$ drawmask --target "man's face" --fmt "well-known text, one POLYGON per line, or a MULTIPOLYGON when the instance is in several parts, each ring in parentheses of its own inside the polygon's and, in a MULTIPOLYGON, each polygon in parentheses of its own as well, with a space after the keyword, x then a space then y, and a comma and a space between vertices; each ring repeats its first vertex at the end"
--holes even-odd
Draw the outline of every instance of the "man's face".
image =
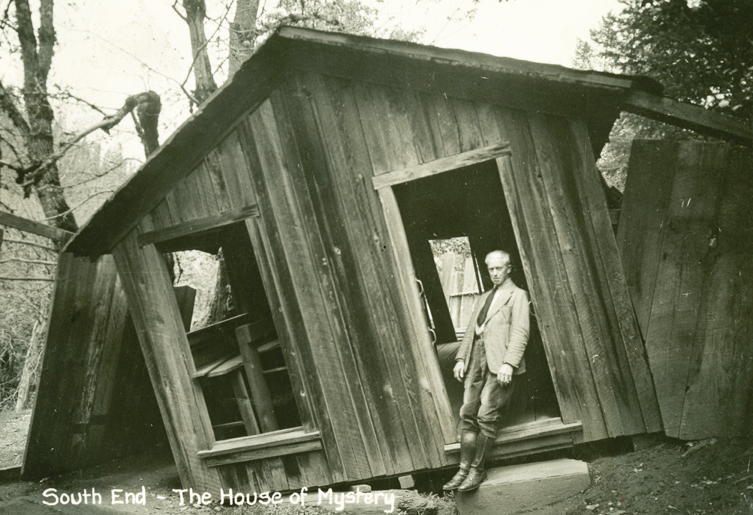
POLYGON ((487 267, 492 281, 495 286, 502 284, 508 277, 510 272, 510 263, 501 257, 492 256, 487 262, 487 267))

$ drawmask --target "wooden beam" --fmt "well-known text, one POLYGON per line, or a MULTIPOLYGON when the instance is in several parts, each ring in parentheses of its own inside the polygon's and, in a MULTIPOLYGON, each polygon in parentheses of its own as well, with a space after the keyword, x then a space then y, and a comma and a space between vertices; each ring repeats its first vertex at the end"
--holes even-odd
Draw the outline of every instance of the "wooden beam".
POLYGON ((509 142, 499 142, 489 146, 438 159, 412 167, 380 175, 373 178, 373 185, 375 190, 388 186, 392 186, 403 183, 472 165, 484 161, 511 154, 509 142))
POLYGON ((749 147, 753 146, 753 129, 740 120, 697 106, 680 102, 641 91, 634 90, 628 93, 622 104, 624 110, 638 114, 667 123, 696 131, 698 133, 736 142, 749 147))
POLYGON ((34 221, 5 212, 0 211, 0 224, 20 230, 48 238, 62 245, 66 243, 71 237, 73 233, 49 225, 34 221))
POLYGON ((246 373, 252 398, 258 414, 262 432, 278 431, 279 425, 274 412, 272 398, 266 380, 263 375, 263 368, 258 349, 256 345, 268 332, 265 328, 271 327, 271 321, 265 319, 236 328, 236 334, 246 373))
POLYGON ((216 230, 236 222, 259 215, 258 207, 255 205, 232 210, 221 214, 193 220, 165 228, 151 231, 140 234, 138 238, 140 247, 152 243, 157 243, 177 238, 207 231, 216 230))

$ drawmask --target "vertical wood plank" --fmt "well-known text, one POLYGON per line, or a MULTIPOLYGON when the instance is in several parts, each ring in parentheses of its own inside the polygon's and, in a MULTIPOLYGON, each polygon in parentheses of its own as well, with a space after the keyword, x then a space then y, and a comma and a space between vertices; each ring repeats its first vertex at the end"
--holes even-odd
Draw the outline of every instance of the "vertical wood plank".
POLYGON ((751 409, 753 381, 753 348, 750 331, 753 320, 753 209, 750 201, 753 190, 750 150, 717 144, 702 144, 702 157, 698 166, 715 170, 710 179, 717 177, 721 184, 719 189, 720 201, 715 220, 716 231, 712 228, 706 236, 708 244, 704 254, 699 257, 704 269, 705 279, 687 385, 679 434, 682 439, 707 438, 713 436, 746 436, 753 433, 753 414, 751 409))
POLYGON ((333 480, 344 481, 346 477, 344 471, 342 457, 323 387, 319 380, 318 372, 311 366, 303 366, 303 362, 314 363, 313 350, 299 299, 301 294, 297 289, 294 282, 286 251, 281 234, 282 228, 289 220, 285 217, 278 217, 274 211, 279 201, 268 189, 268 183, 265 177, 264 165, 268 165, 266 159, 262 161, 261 151, 257 147, 257 133, 259 138, 267 138, 267 127, 254 127, 249 118, 241 127, 243 135, 241 139, 246 157, 253 172, 252 177, 260 209, 263 228, 256 234, 252 227, 249 231, 253 238, 261 237, 267 256, 257 256, 257 259, 265 259, 274 273, 272 278, 275 282, 276 290, 285 294, 278 297, 279 305, 284 315, 290 335, 290 345, 299 358, 295 360, 296 366, 307 386, 308 400, 311 404, 311 418, 321 433, 327 456, 327 460, 333 480))
POLYGON ((528 280, 553 380, 564 422, 583 421, 584 437, 586 441, 606 438, 608 434, 579 324, 575 316, 575 304, 563 260, 561 247, 555 231, 548 199, 545 190, 535 146, 531 135, 526 112, 496 107, 494 111, 500 135, 510 140, 512 152, 512 167, 499 162, 502 182, 515 227, 521 254, 526 256, 530 273, 528 280))
MULTIPOLYGON (((349 322, 355 334, 377 333, 380 337, 372 342, 372 338, 354 339, 355 351, 361 367, 362 385, 371 399, 370 404, 381 444, 400 470, 413 470, 426 460, 419 448, 407 442, 423 441, 423 447, 430 451, 430 463, 437 465, 443 463, 444 427, 447 431, 447 440, 454 439, 452 420, 438 367, 434 370, 424 363, 423 353, 427 350, 416 346, 407 346, 399 335, 412 331, 409 320, 390 302, 396 293, 384 280, 395 273, 383 266, 384 254, 378 229, 381 224, 381 209, 376 206, 379 218, 375 219, 369 204, 373 203, 374 191, 357 187, 363 182, 360 174, 354 180, 352 170, 357 169, 367 174, 371 169, 360 122, 357 116, 351 84, 310 74, 296 86, 312 91, 310 104, 294 109, 298 112, 314 111, 302 118, 309 121, 305 134, 317 133, 325 146, 328 170, 313 175, 313 190, 318 191, 326 212, 319 216, 326 220, 334 241, 328 244, 336 250, 330 256, 341 283, 345 303, 354 311, 349 322), (436 413, 443 408, 446 422, 440 422, 436 413), (412 454, 416 464, 406 463, 412 454), (391 403, 381 390, 394 399, 391 403)), ((389 103, 402 105, 400 112, 405 113, 407 108, 397 92, 389 91, 389 103)), ((403 139, 412 139, 407 133, 403 139)))
POLYGON ((584 121, 571 121, 569 132, 572 139, 563 136, 561 140, 573 154, 573 176, 580 196, 589 236, 586 241, 587 249, 596 259, 595 266, 599 280, 597 287, 605 293, 604 309, 610 321, 612 337, 617 348, 616 355, 625 378, 617 388, 634 388, 639 406, 633 405, 635 422, 634 431, 656 432, 662 429, 660 412, 643 342, 638 324, 632 305, 620 260, 604 193, 588 136, 588 130, 584 121))
POLYGON ((610 320, 606 308, 605 292, 598 280, 599 271, 594 259, 594 252, 588 247, 588 241, 595 238, 588 232, 592 228, 585 218, 587 207, 580 203, 578 187, 573 183, 572 174, 583 172, 568 170, 573 164, 566 153, 570 150, 561 139, 567 135, 557 131, 557 124, 566 120, 531 114, 529 120, 545 189, 571 290, 574 298, 577 316, 603 414, 610 436, 635 433, 644 431, 634 385, 625 359, 621 359, 624 349, 614 345, 616 335, 612 330, 616 324, 614 320, 610 320), (638 412, 637 420, 633 414, 638 412))
POLYGON ((366 316, 366 312, 358 308, 359 301, 348 295, 347 285, 358 279, 343 273, 343 258, 351 255, 349 242, 345 231, 355 213, 345 217, 337 211, 338 187, 326 180, 331 167, 323 145, 320 121, 311 101, 304 101, 301 92, 308 93, 319 88, 310 79, 305 81, 290 81, 284 85, 281 94, 272 96, 284 145, 290 148, 296 147, 301 160, 292 175, 294 182, 308 185, 307 189, 301 189, 301 196, 309 197, 314 215, 319 222, 318 229, 321 256, 330 264, 328 281, 333 285, 330 302, 336 306, 335 316, 341 321, 344 338, 335 341, 342 372, 347 378, 346 385, 349 390, 356 416, 352 423, 357 425, 373 476, 384 475, 386 471, 379 445, 380 438, 369 409, 373 402, 369 381, 362 366, 360 348, 368 338, 368 327, 365 334, 353 325, 354 318, 366 316))
POLYGON ((369 476, 370 469, 359 425, 358 413, 355 404, 362 401, 357 389, 350 384, 342 364, 347 347, 339 347, 344 341, 347 346, 348 337, 343 329, 330 272, 329 261, 321 248, 320 231, 310 201, 310 194, 303 180, 292 180, 302 167, 294 145, 285 139, 289 137, 281 112, 276 114, 268 100, 249 118, 256 133, 265 135, 264 140, 256 140, 269 194, 276 197, 272 208, 278 220, 287 220, 280 227, 280 236, 294 275, 294 287, 300 291, 301 306, 311 344, 317 347, 314 361, 325 395, 324 399, 337 436, 337 441, 346 474, 355 479, 369 476))

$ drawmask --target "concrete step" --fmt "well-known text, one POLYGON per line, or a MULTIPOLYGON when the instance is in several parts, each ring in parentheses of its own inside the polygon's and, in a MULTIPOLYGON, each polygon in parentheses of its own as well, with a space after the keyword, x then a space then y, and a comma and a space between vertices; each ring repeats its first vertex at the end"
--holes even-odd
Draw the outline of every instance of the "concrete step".
POLYGON ((460 515, 497 515, 501 513, 508 515, 538 509, 581 492, 590 486, 591 482, 587 464, 581 461, 569 459, 560 459, 548 461, 488 469, 488 478, 475 492, 465 493, 458 492, 456 496, 456 505, 460 515))

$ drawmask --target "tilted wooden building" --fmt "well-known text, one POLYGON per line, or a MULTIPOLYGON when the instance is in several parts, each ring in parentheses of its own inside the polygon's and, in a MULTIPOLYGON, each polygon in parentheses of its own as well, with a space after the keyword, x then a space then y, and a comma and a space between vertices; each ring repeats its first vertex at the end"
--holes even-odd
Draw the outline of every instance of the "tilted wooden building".
POLYGON ((455 333, 428 242, 465 235, 478 262, 495 247, 510 250, 517 265, 515 280, 530 291, 535 315, 526 384, 498 438, 497 455, 512 456, 560 448, 579 442, 662 430, 661 416, 639 328, 623 273, 603 188, 594 160, 621 109, 637 112, 745 141, 750 134, 700 109, 662 99, 660 86, 652 81, 397 42, 283 27, 112 197, 68 245, 61 261, 40 387, 24 467, 27 478, 94 463, 116 436, 128 432, 132 449, 149 440, 135 420, 150 420, 128 393, 136 370, 147 370, 153 390, 142 395, 144 405, 157 406, 184 485, 200 489, 283 490, 398 475, 457 464, 458 384, 448 379, 455 333), (179 302, 162 254, 192 249, 224 255, 237 315, 219 324, 190 333, 180 313, 191 300, 179 302), (142 354, 134 357, 135 338, 106 338, 121 334, 127 305, 142 354), (114 389, 124 390, 125 406, 115 402, 114 389), (125 371, 117 372, 122 355, 131 356, 125 371))

